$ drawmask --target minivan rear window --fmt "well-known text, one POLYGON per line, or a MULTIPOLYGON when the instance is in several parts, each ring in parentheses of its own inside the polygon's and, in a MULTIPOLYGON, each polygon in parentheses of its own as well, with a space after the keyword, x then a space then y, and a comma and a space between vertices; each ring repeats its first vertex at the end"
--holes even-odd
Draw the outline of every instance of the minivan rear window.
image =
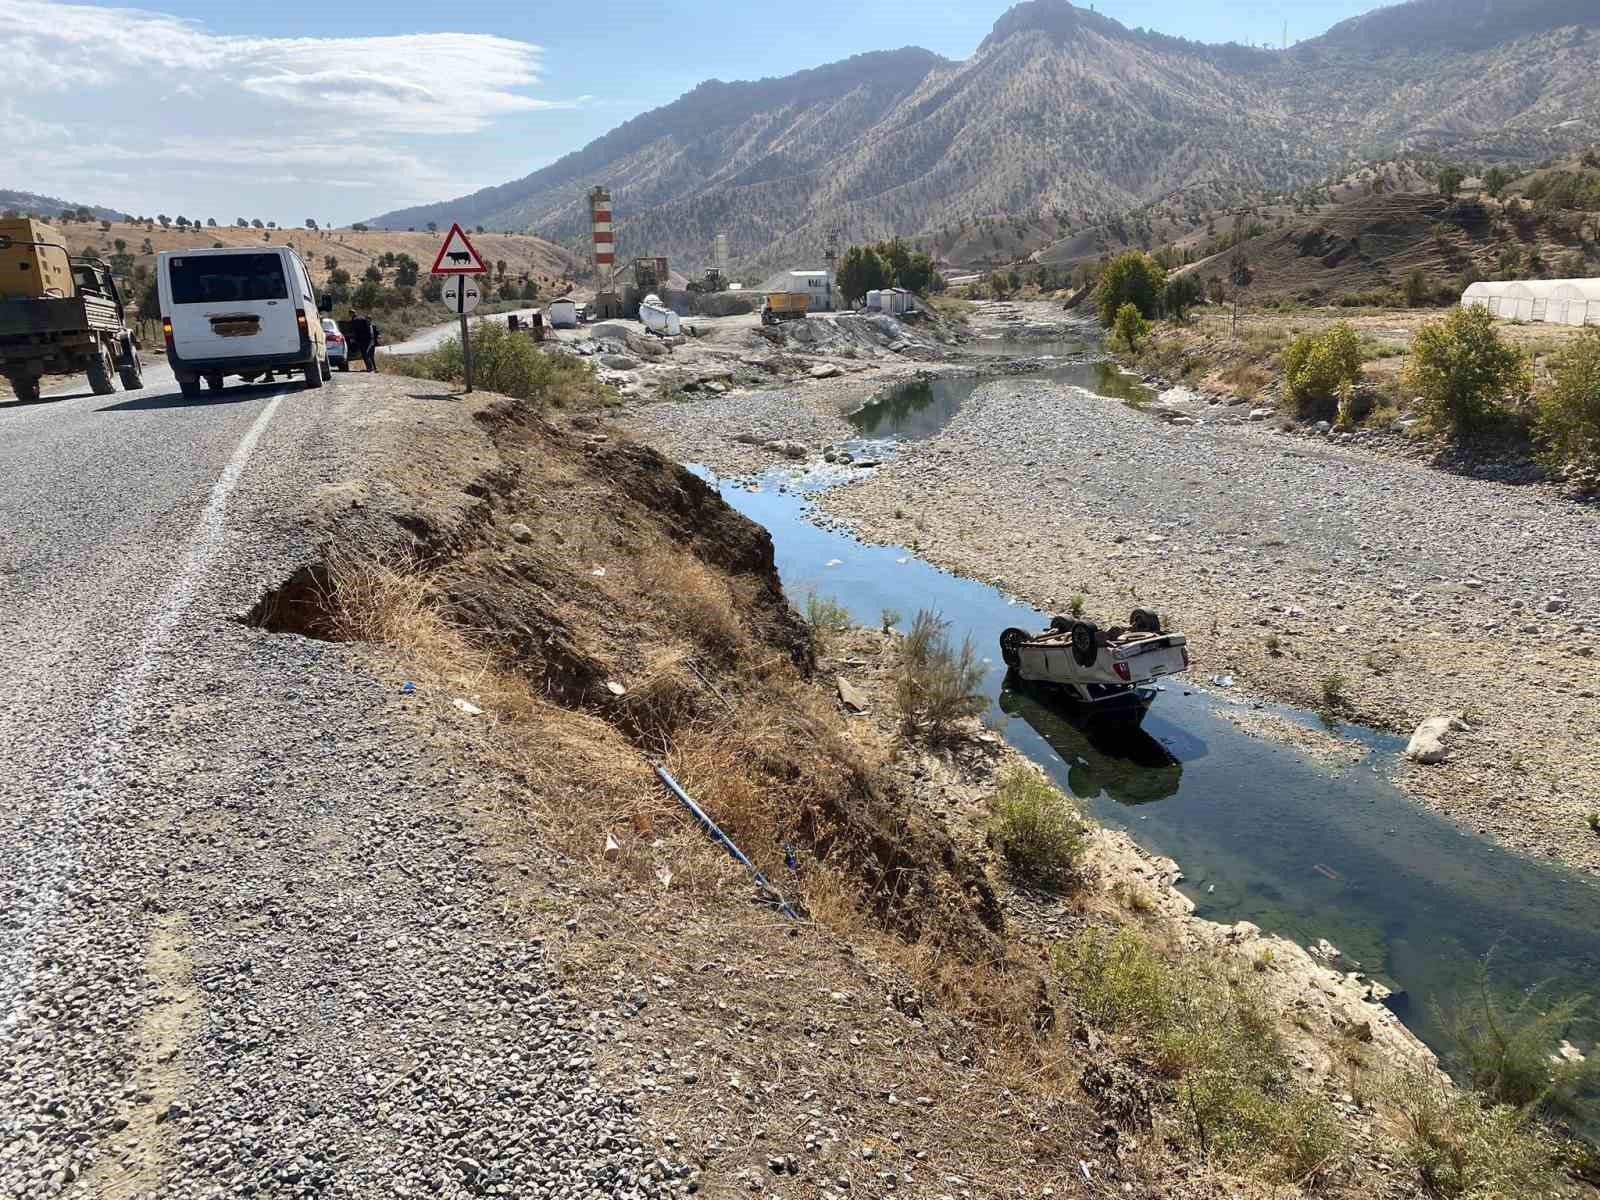
POLYGON ((169 260, 169 276, 173 304, 226 303, 287 299, 288 291, 282 260, 278 254, 257 252, 221 255, 176 256, 169 260))

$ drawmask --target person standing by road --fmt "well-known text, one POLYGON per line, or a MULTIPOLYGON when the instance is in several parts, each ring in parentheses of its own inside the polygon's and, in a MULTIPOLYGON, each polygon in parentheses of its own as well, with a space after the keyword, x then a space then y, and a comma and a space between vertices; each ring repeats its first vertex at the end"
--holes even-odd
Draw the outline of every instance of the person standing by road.
POLYGON ((342 325, 346 336, 348 351, 361 356, 364 361, 369 361, 372 327, 369 319, 353 311, 350 320, 342 325))
POLYGON ((368 372, 376 372, 375 357, 380 338, 380 329, 376 322, 368 318, 369 336, 362 351, 362 356, 368 372))

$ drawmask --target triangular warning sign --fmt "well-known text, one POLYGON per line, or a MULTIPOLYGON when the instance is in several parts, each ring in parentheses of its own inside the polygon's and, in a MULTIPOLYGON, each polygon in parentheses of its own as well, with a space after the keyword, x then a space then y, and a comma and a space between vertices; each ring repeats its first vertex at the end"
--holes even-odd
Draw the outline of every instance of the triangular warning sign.
POLYGON ((466 275, 487 273, 489 269, 470 242, 459 224, 453 223, 429 272, 435 275, 466 275))

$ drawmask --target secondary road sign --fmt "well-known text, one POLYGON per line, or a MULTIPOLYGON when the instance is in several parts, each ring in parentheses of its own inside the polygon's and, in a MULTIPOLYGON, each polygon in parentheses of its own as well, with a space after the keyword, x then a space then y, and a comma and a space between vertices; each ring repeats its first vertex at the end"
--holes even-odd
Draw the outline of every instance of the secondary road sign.
POLYGON ((444 304, 452 311, 462 316, 476 308, 480 300, 480 285, 476 279, 459 276, 447 277, 442 286, 441 297, 444 304))
POLYGON ((432 265, 430 273, 436 275, 471 275, 488 273, 489 268, 470 242, 459 224, 453 223, 432 265))

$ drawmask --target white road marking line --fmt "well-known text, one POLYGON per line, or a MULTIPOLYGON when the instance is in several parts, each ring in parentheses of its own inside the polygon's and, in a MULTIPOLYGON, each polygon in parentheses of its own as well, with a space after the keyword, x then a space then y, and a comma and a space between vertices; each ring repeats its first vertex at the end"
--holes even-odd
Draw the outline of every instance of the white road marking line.
POLYGON ((48 919, 62 904, 66 882, 78 874, 81 827, 80 803, 120 787, 110 773, 134 723, 134 704, 219 552, 226 529, 226 508, 256 445, 283 398, 281 391, 270 400, 240 442, 215 482, 185 550, 177 580, 163 593, 146 625, 131 666, 111 678, 89 721, 95 736, 82 757, 88 764, 73 783, 58 790, 41 833, 55 842, 49 850, 39 846, 39 852, 54 858, 30 884, 37 899, 25 918, 14 943, 0 953, 0 1030, 15 1025, 22 1015, 19 999, 35 972, 36 943, 48 919))

